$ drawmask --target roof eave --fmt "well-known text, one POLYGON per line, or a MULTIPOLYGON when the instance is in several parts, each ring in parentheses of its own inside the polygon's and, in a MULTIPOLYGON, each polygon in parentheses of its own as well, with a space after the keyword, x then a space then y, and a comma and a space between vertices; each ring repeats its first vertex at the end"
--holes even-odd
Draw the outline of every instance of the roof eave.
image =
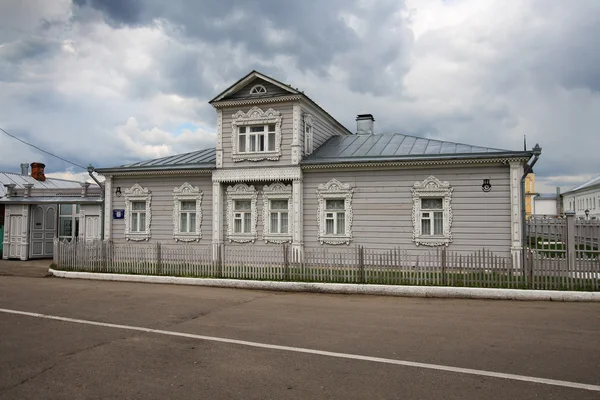
POLYGON ((141 173, 148 172, 158 172, 173 171, 171 172, 182 171, 209 172, 216 168, 216 163, 204 163, 203 164, 173 165, 132 167, 124 167, 102 168, 96 169, 96 172, 103 175, 107 174, 130 173, 135 173, 137 172, 141 173))

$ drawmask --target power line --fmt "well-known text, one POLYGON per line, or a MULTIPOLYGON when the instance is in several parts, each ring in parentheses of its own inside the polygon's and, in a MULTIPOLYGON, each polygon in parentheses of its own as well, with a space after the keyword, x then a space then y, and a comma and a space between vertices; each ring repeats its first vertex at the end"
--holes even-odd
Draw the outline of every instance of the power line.
POLYGON ((50 152, 44 150, 17 137, 9 133, 5 130, 1 128, 0 129, 0 130, 6 134, 14 139, 18 140, 18 141, 34 148, 44 153, 59 159, 63 161, 83 169, 87 171, 87 168, 56 155, 50 152))

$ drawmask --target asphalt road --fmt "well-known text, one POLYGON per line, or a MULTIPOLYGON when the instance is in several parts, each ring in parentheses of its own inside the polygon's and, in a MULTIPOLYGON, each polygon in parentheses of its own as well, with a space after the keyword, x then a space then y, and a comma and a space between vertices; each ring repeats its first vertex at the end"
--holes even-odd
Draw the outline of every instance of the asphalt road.
POLYGON ((427 299, 250 291, 231 289, 69 280, 55 278, 0 276, 0 339, 0 399, 417 399, 600 399, 599 391, 443 370, 450 366, 600 386, 600 303, 570 303, 427 299), (442 370, 301 352, 297 348, 431 364, 442 370), (6 309, 84 320, 71 322, 7 313, 6 309), (177 336, 168 332, 208 336, 210 340, 177 336), (90 325, 89 320, 128 326, 116 327, 90 325), (164 333, 134 331, 126 327, 161 329, 164 333), (253 346, 257 344, 289 346, 289 350, 253 346), (222 343, 218 338, 236 339, 253 343, 222 343))

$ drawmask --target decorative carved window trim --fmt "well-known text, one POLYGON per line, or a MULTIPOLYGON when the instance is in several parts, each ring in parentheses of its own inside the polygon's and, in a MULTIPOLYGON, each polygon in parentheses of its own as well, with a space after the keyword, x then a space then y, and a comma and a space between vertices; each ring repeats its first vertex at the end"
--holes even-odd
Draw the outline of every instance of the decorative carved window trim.
POLYGON ((249 186, 243 183, 239 183, 234 186, 229 186, 226 191, 227 205, 227 224, 228 230, 227 237, 230 242, 246 243, 250 242, 254 243, 257 238, 257 198, 258 196, 254 186, 249 186), (235 233, 234 228, 234 200, 251 200, 251 226, 250 233, 235 233))
POLYGON ((312 115, 308 114, 305 114, 304 119, 304 130, 303 134, 304 140, 304 155, 307 156, 311 154, 314 150, 314 135, 313 131, 314 123, 312 115))
POLYGON ((241 110, 232 115, 232 158, 234 162, 246 160, 252 161, 271 160, 276 161, 280 159, 281 155, 281 129, 282 117, 280 112, 269 108, 265 113, 259 107, 254 107, 245 113, 241 110), (248 152, 242 153, 238 151, 238 137, 239 127, 255 125, 268 125, 275 124, 275 148, 273 151, 257 152, 248 152))
POLYGON ((203 194, 199 187, 194 187, 186 182, 179 187, 175 187, 173 191, 173 235, 175 241, 190 242, 200 240, 202 236, 201 232, 202 214, 201 208, 202 196, 203 194), (195 201, 196 206, 195 209, 195 232, 184 233, 180 231, 180 224, 181 202, 184 201, 195 201))
POLYGON ((353 219, 352 202, 353 190, 349 184, 343 184, 335 179, 331 179, 328 183, 319 185, 317 189, 318 207, 317 217, 318 227, 318 237, 321 244, 325 243, 334 245, 343 244, 349 244, 352 239, 352 223, 353 219), (325 212, 326 200, 344 200, 345 212, 345 233, 342 235, 336 235, 326 234, 325 212))
POLYGON ((125 204, 125 236, 127 240, 140 241, 145 241, 149 240, 151 236, 151 232, 150 228, 151 224, 151 200, 152 196, 150 191, 146 188, 141 187, 140 185, 136 183, 130 188, 124 190, 125 204), (131 204, 135 201, 144 201, 146 206, 145 213, 146 211, 146 216, 145 231, 141 232, 131 232, 131 215, 132 209, 131 204))
POLYGON ((260 84, 258 84, 253 86, 252 86, 249 92, 250 95, 263 95, 267 94, 267 90, 264 85, 260 84))
POLYGON ((448 246, 452 241, 451 227, 452 219, 451 198, 453 189, 448 182, 442 182, 433 176, 430 176, 422 182, 415 182, 412 189, 413 201, 412 217, 413 227, 413 240, 417 246, 421 245, 430 246, 448 246), (443 235, 439 236, 423 236, 421 232, 421 198, 442 198, 443 210, 443 235))
POLYGON ((291 185, 285 185, 279 181, 268 186, 264 186, 262 191, 263 203, 263 237, 266 243, 270 242, 279 244, 293 241, 292 240, 293 224, 293 213, 292 192, 293 190, 291 185), (270 230, 270 200, 288 200, 288 233, 283 234, 271 233, 270 230))

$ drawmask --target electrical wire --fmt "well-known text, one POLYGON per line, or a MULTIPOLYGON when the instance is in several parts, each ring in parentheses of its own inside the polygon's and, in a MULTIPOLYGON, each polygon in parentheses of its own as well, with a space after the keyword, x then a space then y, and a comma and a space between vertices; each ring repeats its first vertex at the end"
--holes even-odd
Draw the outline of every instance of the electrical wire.
POLYGON ((63 161, 85 170, 87 170, 87 168, 63 158, 45 150, 41 149, 41 148, 27 142, 11 134, 2 128, 0 128, 0 130, 6 134, 14 139, 18 140, 18 141, 34 148, 44 153, 59 159, 63 161))

